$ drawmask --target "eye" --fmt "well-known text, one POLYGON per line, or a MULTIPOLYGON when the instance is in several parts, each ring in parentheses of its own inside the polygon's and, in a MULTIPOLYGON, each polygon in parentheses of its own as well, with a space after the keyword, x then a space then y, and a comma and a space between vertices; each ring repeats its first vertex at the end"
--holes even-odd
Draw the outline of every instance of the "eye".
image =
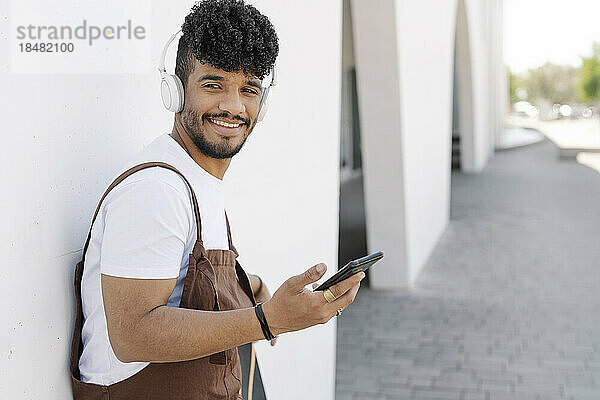
POLYGON ((246 93, 248 93, 253 95, 257 95, 260 93, 257 90, 249 88, 243 88, 242 91, 246 93))
POLYGON ((217 84, 213 83, 207 83, 203 85, 203 87, 208 88, 214 89, 218 89, 221 87, 217 84))

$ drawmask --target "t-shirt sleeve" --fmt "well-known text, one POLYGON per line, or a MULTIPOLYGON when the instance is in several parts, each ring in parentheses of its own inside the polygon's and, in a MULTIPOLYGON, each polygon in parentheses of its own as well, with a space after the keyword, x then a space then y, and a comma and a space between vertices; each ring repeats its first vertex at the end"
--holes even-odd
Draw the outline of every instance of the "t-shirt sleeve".
POLYGON ((146 178, 112 190, 119 190, 106 206, 104 216, 104 230, 101 249, 100 266, 101 273, 118 277, 148 279, 165 279, 178 277, 190 227, 191 207, 189 197, 170 184, 155 178, 146 178))

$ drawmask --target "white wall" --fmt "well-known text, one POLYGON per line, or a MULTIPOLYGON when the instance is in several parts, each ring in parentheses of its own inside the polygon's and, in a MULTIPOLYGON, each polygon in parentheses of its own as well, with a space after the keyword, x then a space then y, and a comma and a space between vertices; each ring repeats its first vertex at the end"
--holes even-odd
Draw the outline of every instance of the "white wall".
POLYGON ((406 186, 406 216, 408 259, 408 283, 412 284, 446 226, 449 216, 449 181, 451 146, 454 33, 456 9, 456 1, 425 0, 421 1, 397 0, 397 19, 399 46, 401 100, 402 132, 406 186))
MULTIPOLYGON (((157 73, 121 74, 14 74, 9 72, 8 3, 3 1, 0 5, 0 84, 2 91, 0 106, 5 135, 0 160, 5 188, 2 196, 0 238, 3 267, 0 271, 0 300, 4 306, 0 336, 0 398, 65 399, 71 395, 67 364, 73 317, 72 273, 82 247, 97 200, 118 167, 150 141, 171 128, 173 116, 161 108, 157 73)), ((330 267, 330 276, 337 261, 338 176, 341 3, 312 0, 285 4, 272 0, 254 2, 274 22, 280 38, 279 86, 274 90, 269 114, 234 162, 226 178, 228 211, 236 244, 247 270, 261 275, 272 292, 288 277, 324 260, 330 267)), ((257 349, 268 397, 275 399, 332 399, 334 395, 335 359, 335 319, 327 325, 281 336, 275 349, 261 342, 257 349)), ((164 2, 152 1, 152 58, 155 63, 167 37, 177 29, 193 1, 164 2)), ((174 45, 169 59, 174 59, 174 45)))
MULTIPOLYGON (((362 141, 368 245, 370 250, 383 250, 386 254, 385 262, 370 272, 372 286, 380 289, 406 287, 412 285, 437 243, 449 220, 453 73, 457 2, 442 0, 381 0, 370 2, 354 0, 352 6, 362 141)), ((501 125, 495 113, 502 94, 493 89, 502 75, 498 73, 502 52, 499 32, 501 25, 497 13, 501 0, 473 1, 466 2, 471 56, 465 63, 471 63, 473 97, 473 133, 465 158, 469 160, 468 173, 482 170, 493 151, 493 138, 501 125)))
POLYGON ((455 84, 453 97, 457 100, 458 112, 452 117, 457 119, 458 132, 460 141, 460 170, 463 172, 471 172, 475 170, 475 140, 474 125, 473 102, 473 87, 471 45, 469 33, 470 29, 466 9, 465 0, 458 0, 457 7, 455 37, 455 63, 454 68, 455 84))
POLYGON ((508 104, 508 84, 507 73, 504 61, 503 49, 504 47, 503 40, 504 18, 503 0, 493 0, 490 10, 490 18, 493 22, 492 30, 491 51, 492 70, 490 71, 492 83, 492 96, 489 96, 493 99, 492 108, 492 124, 494 128, 490 149, 493 155, 496 145, 501 139, 504 131, 504 118, 508 104))
POLYGON ((474 164, 468 172, 480 172, 493 154, 495 138, 499 136, 503 128, 503 121, 506 77, 503 66, 501 33, 502 29, 502 0, 487 0, 483 2, 478 0, 465 0, 468 18, 472 60, 474 133, 474 164))
POLYGON ((354 1, 352 5, 361 127, 368 244, 370 250, 383 250, 386 254, 385 262, 371 271, 371 286, 378 288, 397 288, 411 285, 446 225, 448 219, 452 92, 454 17, 454 2, 432 0, 416 2, 410 1, 389 0, 369 3, 354 1))
POLYGON ((373 2, 355 0, 351 2, 352 9, 353 33, 360 121, 367 243, 369 252, 382 250, 386 256, 370 273, 370 286, 374 288, 391 288, 406 285, 405 212, 404 204, 405 190, 402 159, 404 154, 400 135, 402 115, 400 113, 400 94, 394 0, 385 0, 373 2))

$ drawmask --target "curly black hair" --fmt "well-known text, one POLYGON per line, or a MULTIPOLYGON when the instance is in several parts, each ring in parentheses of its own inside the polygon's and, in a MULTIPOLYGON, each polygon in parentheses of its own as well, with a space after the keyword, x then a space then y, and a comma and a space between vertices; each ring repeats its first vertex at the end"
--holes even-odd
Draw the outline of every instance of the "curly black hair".
POLYGON ((273 26, 267 17, 262 14, 254 7, 245 3, 241 0, 204 0, 196 3, 186 17, 182 27, 182 36, 179 41, 176 62, 175 72, 185 87, 189 76, 194 66, 194 57, 198 60, 214 67, 228 72, 237 71, 263 79, 269 72, 273 66, 279 50, 278 39, 273 26))

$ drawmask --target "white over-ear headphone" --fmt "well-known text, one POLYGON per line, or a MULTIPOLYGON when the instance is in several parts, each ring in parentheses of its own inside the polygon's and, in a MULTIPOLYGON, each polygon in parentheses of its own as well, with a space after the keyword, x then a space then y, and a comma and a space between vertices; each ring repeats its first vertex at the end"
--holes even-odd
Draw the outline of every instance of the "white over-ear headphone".
MULTIPOLYGON (((182 82, 177 75, 168 74, 165 67, 165 60, 167 51, 171 43, 181 32, 181 29, 169 38, 164 47, 161 55, 159 61, 158 69, 161 77, 161 95, 163 104, 167 110, 177 113, 183 109, 184 101, 184 91, 182 82)), ((271 79, 268 85, 265 85, 265 79, 263 79, 261 97, 256 121, 260 123, 266 114, 268 107, 268 97, 271 87, 277 85, 276 76, 276 67, 274 65, 271 71, 271 79)))

